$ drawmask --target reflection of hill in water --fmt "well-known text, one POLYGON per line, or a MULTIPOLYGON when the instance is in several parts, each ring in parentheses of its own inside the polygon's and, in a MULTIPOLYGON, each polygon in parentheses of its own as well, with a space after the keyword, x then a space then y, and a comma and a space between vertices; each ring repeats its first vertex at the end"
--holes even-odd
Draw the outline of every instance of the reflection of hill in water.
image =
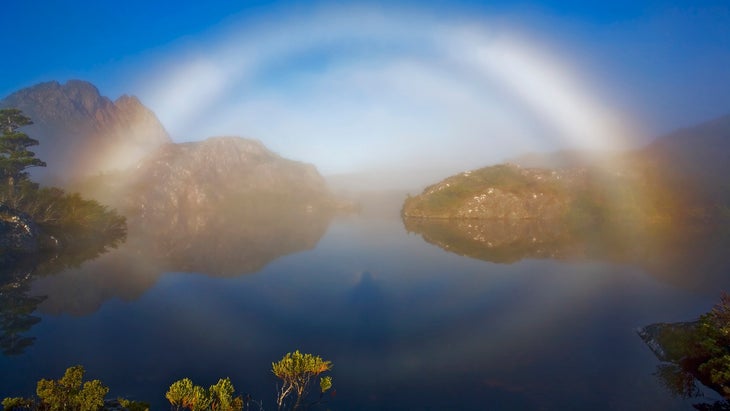
POLYGON ((177 271, 196 272, 216 276, 230 276, 257 271, 273 260, 281 256, 313 248, 325 232, 331 218, 331 212, 311 212, 299 207, 276 207, 266 203, 221 213, 196 213, 193 217, 177 216, 172 220, 162 217, 144 221, 136 238, 132 239, 130 246, 139 248, 140 254, 145 252, 155 260, 159 261, 166 271, 177 271))
POLYGON ((656 278, 684 288, 716 290, 720 287, 730 287, 730 258, 727 254, 730 244, 730 230, 722 229, 723 224, 652 225, 613 224, 607 227, 592 227, 588 229, 578 229, 556 222, 541 220, 465 220, 410 219, 406 217, 403 221, 407 231, 420 234, 424 240, 456 254, 496 263, 512 263, 526 259, 594 260, 637 265, 656 278))
POLYGON ((330 213, 309 212, 305 209, 278 208, 268 205, 224 213, 199 213, 190 218, 180 215, 129 222, 128 242, 118 249, 84 265, 77 270, 68 270, 36 282, 33 287, 34 294, 48 295, 48 299, 41 305, 41 311, 52 313, 87 314, 96 310, 103 303, 111 298, 134 299, 153 286, 165 272, 193 272, 216 276, 230 277, 258 271, 272 261, 281 256, 313 248, 326 231, 331 217, 330 213))
POLYGON ((34 284, 34 292, 50 295, 40 308, 48 312, 71 312, 79 314, 92 312, 113 296, 132 300, 154 285, 164 272, 195 272, 217 276, 231 276, 257 271, 278 257, 314 247, 326 230, 332 209, 338 204, 331 198, 324 181, 314 166, 283 158, 269 150, 261 142, 234 137, 217 137, 198 142, 162 145, 140 161, 135 167, 124 171, 100 175, 79 183, 78 189, 90 197, 116 208, 128 218, 128 241, 123 247, 76 270, 69 270, 34 284))
POLYGON ((88 260, 92 260, 114 248, 124 241, 124 233, 114 230, 108 236, 96 238, 94 243, 80 242, 73 243, 65 248, 51 252, 26 255, 17 255, 0 265, 0 349, 4 355, 18 355, 23 353, 26 348, 33 344, 35 337, 30 337, 25 334, 36 324, 42 320, 34 314, 40 304, 47 299, 46 295, 32 292, 32 285, 37 278, 47 278, 61 271, 72 269, 79 266, 88 260))
POLYGON ((544 221, 530 220, 458 220, 412 219, 405 218, 404 223, 407 230, 421 234, 426 241, 456 254, 498 263, 512 263, 527 258, 564 258, 568 255, 572 254, 570 236, 563 226, 544 221))

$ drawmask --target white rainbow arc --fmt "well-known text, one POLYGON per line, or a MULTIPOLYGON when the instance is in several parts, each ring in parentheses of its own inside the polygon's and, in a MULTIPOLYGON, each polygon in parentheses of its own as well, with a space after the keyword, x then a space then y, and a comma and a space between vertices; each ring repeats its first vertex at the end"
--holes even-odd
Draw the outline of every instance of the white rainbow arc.
MULTIPOLYGON (((440 21, 439 17, 402 11, 363 9, 326 10, 308 15, 261 19, 258 23, 238 23, 207 40, 205 48, 195 51, 185 50, 151 72, 143 83, 145 99, 176 139, 199 139, 209 136, 203 133, 251 135, 268 143, 265 129, 235 129, 275 105, 277 101, 268 100, 255 104, 239 102, 236 95, 255 87, 268 70, 311 52, 351 44, 353 49, 364 48, 367 58, 344 58, 339 72, 336 68, 299 76, 298 81, 310 82, 309 87, 332 90, 338 83, 341 94, 371 93, 357 81, 382 80, 385 94, 394 93, 399 81, 406 83, 419 75, 427 91, 409 101, 404 95, 383 100, 384 111, 409 110, 430 99, 435 106, 441 97, 466 104, 461 114, 457 108, 445 107, 448 113, 440 124, 462 123, 441 132, 457 134, 473 124, 475 133, 488 122, 503 123, 497 131, 483 130, 483 135, 498 144, 519 145, 522 152, 543 148, 546 134, 557 139, 559 148, 594 149, 620 149, 629 146, 635 134, 633 127, 616 111, 598 101, 596 87, 589 87, 577 76, 575 67, 546 53, 541 43, 498 29, 490 29, 488 22, 479 24, 465 20, 440 21), (367 51, 367 44, 376 44, 399 52, 367 51), (536 122, 542 126, 539 131, 527 125, 536 122), (261 110, 254 115, 245 112, 253 107, 261 110), (510 102, 499 108, 500 99, 510 102), (479 120, 483 113, 491 120, 479 120)), ((396 114, 373 115, 362 122, 373 126, 373 132, 384 132, 396 114), (379 127, 373 119, 386 118, 379 127)), ((339 134, 343 129, 316 128, 317 121, 312 120, 312 125, 301 124, 302 129, 313 135, 339 134)), ((291 121, 305 121, 306 115, 288 106, 291 121)), ((327 99, 326 107, 336 120, 340 107, 327 99)), ((435 109, 424 114, 424 119, 438 117, 435 109)), ((405 134, 406 123, 392 133, 405 134)), ((341 118, 357 118, 351 113, 344 113, 341 118)), ((458 140, 460 135, 450 135, 451 139, 458 140)), ((415 84, 405 92, 419 88, 415 84)))

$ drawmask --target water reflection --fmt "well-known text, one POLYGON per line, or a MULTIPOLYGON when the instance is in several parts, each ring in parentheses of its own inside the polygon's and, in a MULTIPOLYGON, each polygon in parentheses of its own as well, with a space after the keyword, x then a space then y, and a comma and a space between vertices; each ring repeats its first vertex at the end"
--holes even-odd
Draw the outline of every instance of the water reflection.
POLYGON ((18 355, 23 353, 25 349, 33 344, 35 337, 30 337, 26 335, 32 327, 42 320, 33 314, 42 303, 49 297, 43 293, 31 292, 32 283, 40 278, 49 278, 64 270, 73 269, 81 265, 88 260, 92 260, 114 248, 124 241, 125 237, 123 233, 117 232, 106 237, 96 238, 94 243, 76 243, 57 252, 26 256, 16 256, 3 264, 0 268, 0 348, 5 355, 18 355))
POLYGON ((41 296, 33 297, 29 295, 31 273, 22 274, 22 271, 7 277, 0 286, 0 348, 5 355, 21 355, 27 347, 33 344, 35 337, 24 336, 31 328, 40 321, 39 317, 32 315, 36 308, 45 298, 41 296))
POLYGON ((657 378, 668 391, 677 397, 685 399, 703 397, 702 391, 698 385, 696 380, 691 373, 683 369, 677 364, 665 363, 657 366, 655 374, 657 378))
POLYGON ((612 224, 601 227, 577 228, 558 222, 535 220, 454 220, 414 219, 404 218, 403 222, 407 230, 421 235, 425 241, 453 253, 496 263, 512 263, 525 259, 554 259, 567 261, 590 260, 632 264, 663 281, 684 288, 711 291, 730 286, 727 274, 730 269, 730 260, 726 257, 730 242, 730 231, 717 224, 660 224, 652 225, 612 224))
MULTIPOLYGON (((692 407, 699 410, 730 410, 730 404, 721 384, 714 383, 709 375, 715 373, 703 369, 703 356, 707 355, 707 342, 698 344, 701 332, 698 327, 699 321, 692 322, 664 323, 652 324, 639 329, 638 333, 660 362, 653 375, 667 391, 675 398, 688 400, 692 403, 692 407), (724 399, 711 398, 719 396, 724 399), (714 393, 708 391, 713 389, 714 393)), ((722 356, 722 353, 713 352, 714 355, 722 356)))
POLYGON ((36 281, 33 286, 34 293, 50 296, 40 307, 43 313, 85 315, 96 311, 104 302, 114 298, 129 300, 136 299, 155 284, 162 275, 168 272, 194 272, 219 277, 230 277, 257 271, 278 257, 313 248, 325 232, 332 217, 331 213, 314 212, 298 209, 279 209, 260 206, 225 213, 217 212, 197 213, 189 218, 178 214, 172 215, 130 219, 127 242, 116 250, 73 270, 66 270, 54 276, 36 281))
MULTIPOLYGON (((32 394, 36 380, 61 373, 70 365, 80 363, 115 390, 109 393, 153 402, 152 409, 168 408, 163 394, 172 382, 185 376, 209 385, 228 375, 238 388, 269 404, 276 381, 269 371, 272 362, 293 349, 316 353, 332 361, 337 397, 331 405, 338 409, 680 409, 686 404, 670 398, 650 373, 657 362, 635 335, 632 329, 661 315, 680 316, 705 309, 706 298, 661 285, 629 266, 587 262, 569 263, 553 260, 526 260, 513 264, 491 264, 445 252, 404 231, 399 220, 366 219, 361 216, 346 216, 335 220, 313 250, 283 257, 267 265, 256 275, 221 277, 170 272, 163 276, 127 273, 112 264, 132 264, 119 253, 125 250, 142 250, 129 244, 81 267, 97 265, 120 270, 118 284, 125 278, 132 282, 155 282, 131 303, 116 300, 111 280, 102 280, 110 272, 97 271, 96 281, 67 288, 72 297, 54 294, 40 306, 48 307, 56 296, 67 303, 58 312, 66 312, 74 298, 84 300, 105 282, 107 303, 93 313, 82 317, 42 315, 43 322, 35 327, 38 340, 24 357, 0 357, 0 367, 14 376, 0 388, 0 395, 32 394)), ((157 258, 158 270, 173 266, 164 258, 157 258)))
POLYGON ((391 338, 390 325, 388 313, 393 311, 389 310, 389 305, 382 288, 372 273, 364 270, 360 275, 358 282, 349 293, 348 300, 348 309, 352 314, 353 318, 350 324, 353 343, 373 349, 378 349, 391 338))

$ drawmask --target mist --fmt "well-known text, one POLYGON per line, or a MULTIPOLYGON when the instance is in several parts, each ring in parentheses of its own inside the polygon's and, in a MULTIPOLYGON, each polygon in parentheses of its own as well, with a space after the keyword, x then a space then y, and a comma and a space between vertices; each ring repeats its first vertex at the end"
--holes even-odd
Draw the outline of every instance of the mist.
POLYGON ((164 52, 138 80, 139 96, 159 117, 175 141, 190 141, 218 135, 237 135, 256 138, 282 156, 314 164, 324 176, 391 173, 390 187, 422 187, 433 174, 414 180, 410 177, 432 169, 441 175, 489 165, 529 152, 544 152, 567 148, 585 150, 622 150, 643 137, 640 130, 619 106, 606 103, 604 89, 588 81, 576 50, 562 46, 548 36, 537 37, 518 22, 481 15, 479 19, 454 14, 445 16, 399 9, 333 7, 300 14, 281 14, 231 22, 191 41, 181 43, 164 52))

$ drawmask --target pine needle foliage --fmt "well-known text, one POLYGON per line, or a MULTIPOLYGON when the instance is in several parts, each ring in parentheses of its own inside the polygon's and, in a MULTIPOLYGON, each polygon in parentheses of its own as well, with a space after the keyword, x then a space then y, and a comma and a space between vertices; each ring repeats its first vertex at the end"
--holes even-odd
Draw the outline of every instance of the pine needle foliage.
POLYGON ((46 163, 35 157, 35 153, 28 148, 40 144, 37 140, 31 138, 26 134, 18 130, 22 127, 33 124, 30 118, 22 114, 20 110, 12 108, 0 109, 0 159, 0 178, 4 179, 12 187, 16 182, 27 178, 27 174, 26 169, 32 167, 45 167, 46 163))

